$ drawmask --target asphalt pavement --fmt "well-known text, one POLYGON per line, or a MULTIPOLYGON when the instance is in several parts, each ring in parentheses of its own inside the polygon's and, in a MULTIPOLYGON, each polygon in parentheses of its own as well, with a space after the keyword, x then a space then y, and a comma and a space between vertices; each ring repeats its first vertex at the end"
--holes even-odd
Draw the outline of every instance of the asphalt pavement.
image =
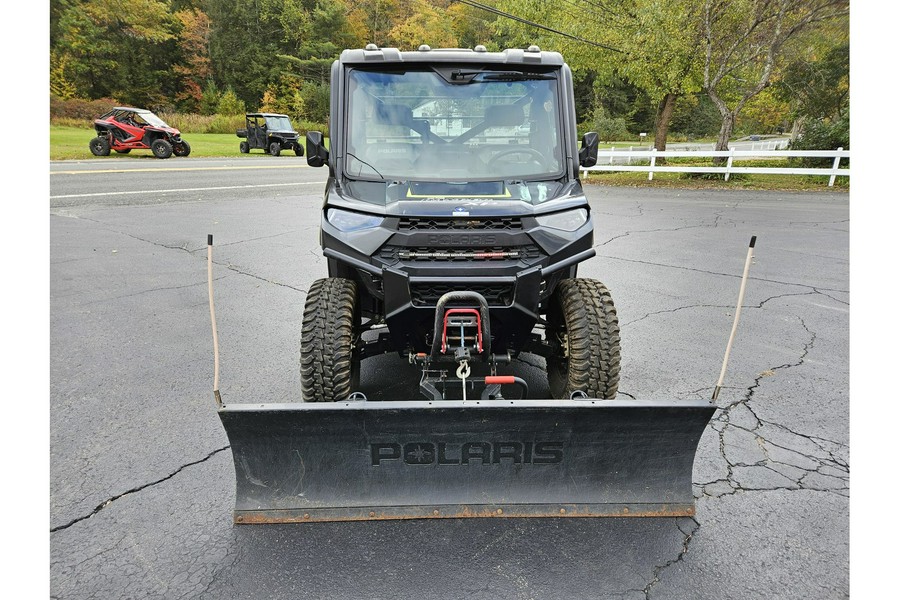
MULTIPOLYGON (((124 159, 50 163, 50 573, 53 598, 416 598, 590 598, 647 599, 846 598, 849 594, 848 315, 849 311, 848 196, 843 192, 808 193, 587 187, 595 221, 597 257, 580 266, 579 275, 604 280, 616 301, 622 332, 622 394, 636 398, 709 398, 719 372, 750 235, 759 236, 739 332, 715 418, 700 443, 694 469, 696 518, 474 519, 256 526, 233 526, 234 478, 231 454, 212 399, 213 358, 206 289, 206 235, 214 233, 216 304, 220 339, 222 396, 229 402, 299 401, 299 330, 306 288, 327 271, 316 238, 326 170, 309 168, 303 158, 248 156, 231 159, 124 159)), ((414 397, 419 378, 403 358, 387 355, 363 361, 362 390, 372 398, 414 397)), ((546 392, 542 359, 526 354, 511 368, 527 380, 535 398, 546 392)))

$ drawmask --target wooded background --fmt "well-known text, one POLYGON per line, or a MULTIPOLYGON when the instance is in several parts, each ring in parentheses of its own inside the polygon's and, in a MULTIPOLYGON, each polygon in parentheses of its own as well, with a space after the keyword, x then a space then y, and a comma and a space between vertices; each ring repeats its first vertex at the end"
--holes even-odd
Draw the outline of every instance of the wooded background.
POLYGON ((803 138, 797 147, 849 148, 849 2, 839 0, 156 0, 50 0, 50 73, 51 117, 93 118, 112 103, 145 107, 160 112, 234 116, 248 110, 283 112, 298 120, 327 125, 329 66, 343 48, 364 47, 368 42, 412 51, 420 45, 470 48, 481 43, 491 50, 534 45, 562 52, 574 72, 579 129, 598 131, 602 140, 637 140, 639 132, 649 132, 648 142, 663 150, 667 140, 717 139, 721 149, 736 135, 789 133, 803 138))

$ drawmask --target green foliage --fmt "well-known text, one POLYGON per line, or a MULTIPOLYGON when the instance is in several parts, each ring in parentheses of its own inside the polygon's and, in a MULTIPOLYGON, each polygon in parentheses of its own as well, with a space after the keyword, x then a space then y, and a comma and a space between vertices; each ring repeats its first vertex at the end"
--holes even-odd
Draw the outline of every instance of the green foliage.
POLYGON ((244 114, 216 114, 207 127, 205 133, 226 133, 235 134, 237 129, 245 127, 246 123, 244 114))
POLYGON ((200 112, 204 115, 212 115, 216 113, 217 107, 222 95, 222 93, 213 79, 208 79, 203 89, 200 101, 200 112))
MULTIPOLYGON (((845 116, 831 121, 820 120, 807 123, 800 138, 791 145, 791 150, 835 150, 840 147, 846 150, 850 150, 849 117, 845 116)), ((800 158, 800 163, 805 167, 819 167, 823 168, 832 167, 833 158, 800 158)), ((841 165, 846 167, 846 159, 841 165)))
POLYGON ((234 115, 243 115, 246 111, 246 107, 244 102, 238 98, 234 91, 229 87, 221 97, 217 105, 216 112, 219 115, 231 116, 234 115))
POLYGON ((717 134, 721 125, 721 117, 718 110, 706 94, 698 93, 684 96, 677 101, 671 124, 672 130, 685 136, 689 139, 693 139, 713 136, 717 134))
POLYGON ((299 89, 299 94, 303 104, 303 117, 315 122, 327 122, 330 109, 330 88, 328 83, 307 82, 302 83, 299 89))
POLYGON ((142 106, 158 106, 170 103, 177 92, 177 81, 171 74, 172 57, 177 55, 177 37, 181 29, 181 22, 171 13, 168 1, 152 0, 135 0, 124 7, 119 0, 84 0, 80 2, 70 2, 58 7, 51 47, 61 71, 55 75, 56 84, 63 80, 71 83, 77 96, 92 98, 108 96, 116 97, 127 103, 142 106))
POLYGON ((294 123, 297 130, 301 135, 305 135, 309 131, 320 131, 326 138, 330 135, 329 128, 327 123, 322 123, 306 120, 301 120, 294 123))
POLYGON ((849 70, 849 43, 843 43, 830 49, 822 58, 811 61, 802 56, 798 57, 786 66, 782 78, 775 85, 774 92, 781 100, 793 103, 795 116, 818 119, 838 117, 849 113, 849 70))
POLYGON ((601 141, 605 141, 624 140, 630 137, 625 119, 620 117, 610 117, 602 107, 596 107, 593 113, 592 118, 588 124, 589 130, 597 132, 601 141))
POLYGON ((772 87, 768 87, 749 100, 744 107, 735 128, 735 132, 746 133, 776 133, 790 128, 790 108, 787 102, 779 98, 772 87))
POLYGON ((68 100, 74 98, 77 94, 77 89, 74 83, 69 80, 66 74, 68 64, 70 60, 69 56, 56 53, 51 53, 50 62, 50 89, 51 95, 64 100, 68 100))

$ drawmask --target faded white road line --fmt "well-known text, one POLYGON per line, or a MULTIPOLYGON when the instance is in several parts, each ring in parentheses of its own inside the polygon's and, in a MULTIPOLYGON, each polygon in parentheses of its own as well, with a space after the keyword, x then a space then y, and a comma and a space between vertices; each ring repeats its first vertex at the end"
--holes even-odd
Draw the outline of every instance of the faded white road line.
POLYGON ((129 191, 108 192, 96 193, 62 195, 50 196, 50 199, 77 198, 107 196, 142 194, 187 192, 226 190, 255 188, 278 187, 305 185, 324 185, 327 181, 316 181, 314 182, 302 182, 280 183, 251 185, 208 187, 172 189, 160 189, 129 191))

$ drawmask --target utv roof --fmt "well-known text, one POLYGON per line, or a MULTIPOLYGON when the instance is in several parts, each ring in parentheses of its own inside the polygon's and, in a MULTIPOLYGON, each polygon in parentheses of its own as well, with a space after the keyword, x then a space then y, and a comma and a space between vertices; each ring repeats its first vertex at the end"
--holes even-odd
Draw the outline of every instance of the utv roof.
POLYGON ((481 44, 473 49, 450 48, 432 49, 426 45, 419 46, 418 51, 401 51, 396 48, 380 48, 373 44, 368 44, 365 49, 349 49, 341 52, 340 63, 351 64, 405 63, 434 63, 441 62, 456 63, 460 62, 481 64, 534 65, 559 66, 565 64, 562 55, 557 52, 541 51, 539 47, 533 45, 526 49, 507 49, 500 52, 488 52, 481 44))
POLYGON ((147 109, 146 109, 130 107, 114 107, 110 110, 122 110, 133 111, 139 113, 149 113, 153 112, 147 109))
POLYGON ((245 116, 248 117, 288 117, 288 115, 277 113, 246 113, 245 116))

